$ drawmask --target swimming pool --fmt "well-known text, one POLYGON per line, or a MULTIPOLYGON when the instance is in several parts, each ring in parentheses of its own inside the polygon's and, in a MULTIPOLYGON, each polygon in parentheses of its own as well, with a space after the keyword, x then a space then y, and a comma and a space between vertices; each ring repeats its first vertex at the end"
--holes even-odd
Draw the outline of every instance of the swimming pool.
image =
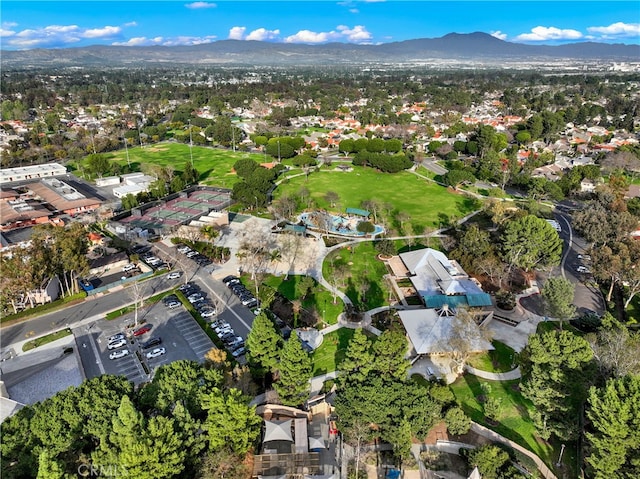
MULTIPOLYGON (((361 237, 366 235, 357 230, 357 224, 363 219, 358 217, 345 215, 334 215, 329 213, 317 211, 317 212, 302 213, 299 217, 300 221, 310 229, 321 231, 329 231, 329 233, 347 236, 361 237)), ((374 231, 369 235, 375 236, 384 232, 384 228, 379 225, 374 225, 374 231)))

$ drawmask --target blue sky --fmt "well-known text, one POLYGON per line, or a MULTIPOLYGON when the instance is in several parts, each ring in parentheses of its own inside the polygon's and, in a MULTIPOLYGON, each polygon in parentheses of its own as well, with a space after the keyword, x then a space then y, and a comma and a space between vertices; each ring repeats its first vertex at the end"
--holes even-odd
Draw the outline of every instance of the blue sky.
POLYGON ((376 44, 410 39, 439 37, 451 32, 464 33, 482 31, 507 41, 535 44, 555 44, 580 41, 640 44, 640 1, 508 1, 402 1, 394 0, 294 1, 244 1, 240 0, 192 1, 155 0, 141 1, 28 1, 3 0, 0 4, 0 45, 2 49, 54 48, 93 45, 190 45, 230 39, 313 44, 335 42, 376 44))

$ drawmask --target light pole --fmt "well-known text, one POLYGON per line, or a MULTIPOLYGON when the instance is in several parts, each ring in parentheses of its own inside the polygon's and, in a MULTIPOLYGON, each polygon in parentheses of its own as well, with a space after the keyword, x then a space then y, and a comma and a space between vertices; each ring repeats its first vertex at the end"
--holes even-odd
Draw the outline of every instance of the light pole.
POLYGON ((188 120, 189 128, 190 147, 190 159, 191 165, 193 168, 193 164, 192 147, 193 145, 192 140, 192 136, 191 121, 190 119, 188 120))
POLYGON ((280 140, 277 140, 278 152, 278 163, 282 162, 281 161, 280 148, 280 140))
POLYGON ((128 151, 127 138, 123 136, 125 149, 126 153, 126 156, 129 168, 131 167, 129 154, 128 151))
POLYGON ((565 450, 565 444, 562 444, 561 446, 561 450, 558 461, 556 464, 556 467, 560 467, 561 465, 562 458, 564 450, 565 450))

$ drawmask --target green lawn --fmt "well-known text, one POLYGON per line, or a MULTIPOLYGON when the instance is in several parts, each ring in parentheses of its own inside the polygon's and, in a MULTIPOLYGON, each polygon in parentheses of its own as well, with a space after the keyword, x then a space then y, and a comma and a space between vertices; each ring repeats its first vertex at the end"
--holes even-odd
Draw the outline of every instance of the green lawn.
POLYGON ((387 272, 384 263, 377 258, 377 253, 372 242, 363 242, 353 246, 338 249, 330 253, 325 259, 323 265, 323 274, 325 278, 335 277, 334 269, 341 269, 345 277, 341 289, 351 300, 355 306, 361 310, 367 310, 388 304, 389 294, 389 287, 382 278, 387 272), (370 286, 364 295, 364 302, 360 287, 365 282, 370 286))
POLYGON ((517 359, 517 354, 513 349, 501 342, 497 341, 493 341, 492 343, 496 350, 494 350, 472 356, 468 363, 473 367, 485 371, 498 373, 510 371, 515 367, 517 359))
MULTIPOLYGON (((333 169, 322 170, 309 175, 308 179, 303 176, 286 180, 276 188, 274 195, 275 199, 286 195, 296 195, 301 188, 307 188, 317 207, 337 211, 343 211, 348 207, 360 207, 364 200, 376 200, 380 205, 392 204, 386 221, 390 227, 403 230, 409 234, 422 233, 425 227, 436 227, 452 218, 460 218, 478 207, 477 202, 462 195, 452 193, 446 188, 420 178, 408 172, 401 172, 394 174, 383 173, 370 168, 355 166, 352 172, 340 172, 333 169), (324 198, 327 191, 335 191, 341 198, 335 208, 331 208, 324 198), (407 214, 409 218, 401 225, 398 216, 398 211, 407 214)), ((378 215, 378 223, 382 216, 386 216, 386 211, 378 215)))
MULTIPOLYGON (((343 310, 343 304, 339 297, 335 305, 333 302, 333 297, 331 293, 314 280, 314 286, 312 290, 302 302, 302 307, 308 310, 316 310, 319 316, 324 318, 325 324, 336 324, 338 316, 343 310)), ((301 296, 298 286, 301 282, 302 276, 296 275, 292 275, 285 281, 283 276, 277 276, 269 275, 262 282, 276 290, 289 300, 299 299, 301 296)))
MULTIPOLYGON (((264 162, 264 156, 259 154, 252 154, 244 152, 235 152, 228 150, 194 146, 192 150, 194 166, 200 174, 200 182, 207 185, 231 188, 239 180, 237 176, 232 170, 232 166, 238 159, 251 158, 260 163, 264 162)), ((174 143, 147 144, 144 148, 138 147, 129 148, 128 153, 132 171, 140 171, 141 164, 154 164, 162 166, 172 165, 177 171, 182 171, 185 164, 190 161, 190 148, 188 144, 174 143)), ((119 163, 123 166, 127 165, 126 151, 122 150, 106 153, 106 158, 119 163)))
MULTIPOLYGON (((550 444, 538 437, 529 415, 533 410, 533 405, 521 395, 518 388, 519 380, 507 381, 487 381, 470 374, 465 374, 450 386, 458 402, 467 415, 474 421, 491 429, 537 454, 546 464, 551 466, 558 459, 557 455, 560 448, 559 444, 550 444), (477 398, 482 397, 494 397, 500 401, 501 407, 497 425, 488 423, 484 415, 482 405, 477 398)), ((563 461, 567 467, 573 468, 575 464, 575 449, 569 446, 565 452, 566 456, 563 461)))
POLYGON ((24 344, 22 348, 23 352, 26 352, 30 350, 57 340, 72 334, 72 331, 68 328, 52 333, 46 335, 33 340, 29 341, 24 344))
MULTIPOLYGON (((323 342, 320 347, 312 353, 313 376, 317 376, 326 373, 335 371, 344 358, 348 345, 354 334, 355 330, 347 328, 341 328, 324 336, 323 342)), ((371 340, 371 334, 366 331, 364 332, 371 340)))

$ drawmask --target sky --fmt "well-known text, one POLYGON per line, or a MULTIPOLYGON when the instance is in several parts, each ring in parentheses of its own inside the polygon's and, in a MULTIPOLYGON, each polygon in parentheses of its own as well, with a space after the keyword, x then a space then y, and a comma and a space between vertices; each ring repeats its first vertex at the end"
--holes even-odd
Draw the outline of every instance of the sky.
POLYGON ((345 0, 341 1, 246 1, 242 0, 190 1, 160 0, 126 1, 122 0, 102 1, 81 0, 59 1, 1 0, 0 5, 0 48, 7 50, 74 47, 93 45, 165 46, 201 44, 228 39, 291 43, 318 44, 333 42, 364 44, 376 44, 420 38, 437 38, 452 32, 461 33, 484 32, 506 41, 531 44, 559 44, 580 41, 594 41, 612 43, 640 44, 640 0, 612 1, 582 0, 563 1, 456 1, 345 0))

